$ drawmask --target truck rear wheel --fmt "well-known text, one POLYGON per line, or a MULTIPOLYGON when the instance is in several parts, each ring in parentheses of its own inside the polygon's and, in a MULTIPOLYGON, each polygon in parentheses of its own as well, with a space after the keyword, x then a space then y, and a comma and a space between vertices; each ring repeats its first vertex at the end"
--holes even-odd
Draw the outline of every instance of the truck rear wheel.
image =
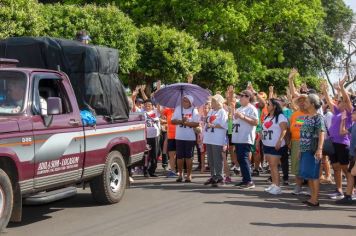
POLYGON ((13 191, 11 182, 7 174, 1 169, 0 170, 0 233, 7 225, 10 219, 12 211, 13 203, 13 191))
POLYGON ((104 204, 111 204, 119 202, 122 198, 124 194, 126 187, 127 171, 124 159, 121 153, 117 151, 112 151, 107 156, 103 174, 95 178, 90 182, 90 186, 93 198, 98 202, 104 204))

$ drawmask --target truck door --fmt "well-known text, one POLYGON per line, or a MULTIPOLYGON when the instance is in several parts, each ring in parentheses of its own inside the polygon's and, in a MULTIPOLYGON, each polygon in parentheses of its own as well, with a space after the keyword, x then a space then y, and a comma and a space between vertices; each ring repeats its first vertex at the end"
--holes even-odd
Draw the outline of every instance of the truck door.
POLYGON ((84 133, 81 123, 80 116, 77 104, 72 105, 73 98, 70 99, 68 95, 74 96, 73 91, 68 81, 62 78, 59 74, 51 73, 39 73, 33 75, 33 115, 33 126, 35 149, 35 175, 34 184, 36 189, 48 186, 54 186, 60 184, 71 183, 81 178, 83 162, 83 157, 84 153, 81 151, 84 147, 84 133), (61 99, 62 105, 62 110, 60 114, 51 116, 47 115, 47 101, 49 97, 57 97, 61 99))

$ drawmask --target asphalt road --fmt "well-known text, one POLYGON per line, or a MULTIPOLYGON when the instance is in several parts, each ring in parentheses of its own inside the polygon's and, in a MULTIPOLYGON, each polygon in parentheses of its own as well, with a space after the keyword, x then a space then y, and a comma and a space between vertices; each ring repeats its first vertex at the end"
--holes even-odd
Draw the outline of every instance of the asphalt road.
MULTIPOLYGON (((346 207, 333 205, 333 201, 326 198, 325 193, 331 190, 332 186, 322 185, 321 206, 318 210, 309 209, 301 204, 303 197, 297 198, 291 195, 292 185, 283 189, 285 193, 279 196, 272 196, 262 191, 268 185, 265 181, 266 176, 256 178, 256 189, 250 190, 240 190, 232 185, 216 188, 202 185, 208 175, 195 174, 194 183, 176 183, 174 179, 169 179, 162 177, 155 179, 144 179, 140 177, 135 177, 135 183, 126 191, 125 196, 119 204, 104 206, 99 206, 92 200, 89 189, 79 191, 78 195, 69 199, 41 206, 31 206, 24 207, 23 223, 17 224, 11 223, 2 235, 11 236, 25 235, 48 236, 71 235, 81 236, 96 235, 104 236, 109 235, 153 235, 157 236, 192 235, 254 235, 269 236, 286 235, 290 236, 297 235, 355 235, 356 229, 356 206, 346 207)), ((238 181, 240 177, 233 177, 233 180, 238 181)))

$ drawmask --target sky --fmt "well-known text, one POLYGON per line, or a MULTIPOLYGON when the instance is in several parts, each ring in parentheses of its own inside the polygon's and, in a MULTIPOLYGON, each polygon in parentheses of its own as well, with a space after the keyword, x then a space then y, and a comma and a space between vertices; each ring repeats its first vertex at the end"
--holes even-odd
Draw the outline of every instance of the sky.
MULTIPOLYGON (((330 76, 332 81, 335 82, 340 78, 342 77, 344 72, 336 71, 332 71, 330 76)), ((356 0, 344 0, 344 1, 354 12, 356 15, 356 0)), ((356 83, 353 83, 355 84, 351 86, 355 91, 356 88, 356 83)))
POLYGON ((350 8, 354 10, 355 13, 356 11, 356 0, 345 0, 343 1, 347 4, 346 5, 350 6, 350 8))

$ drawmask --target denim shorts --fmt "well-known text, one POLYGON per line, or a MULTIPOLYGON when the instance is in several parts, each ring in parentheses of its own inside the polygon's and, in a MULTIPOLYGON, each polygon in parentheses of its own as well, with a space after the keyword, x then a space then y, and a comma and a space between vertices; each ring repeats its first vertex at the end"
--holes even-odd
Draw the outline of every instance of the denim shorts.
POLYGON ((263 145, 263 149, 264 155, 268 155, 272 156, 281 157, 283 153, 283 148, 285 147, 282 147, 278 150, 275 149, 275 147, 267 146, 263 145))

